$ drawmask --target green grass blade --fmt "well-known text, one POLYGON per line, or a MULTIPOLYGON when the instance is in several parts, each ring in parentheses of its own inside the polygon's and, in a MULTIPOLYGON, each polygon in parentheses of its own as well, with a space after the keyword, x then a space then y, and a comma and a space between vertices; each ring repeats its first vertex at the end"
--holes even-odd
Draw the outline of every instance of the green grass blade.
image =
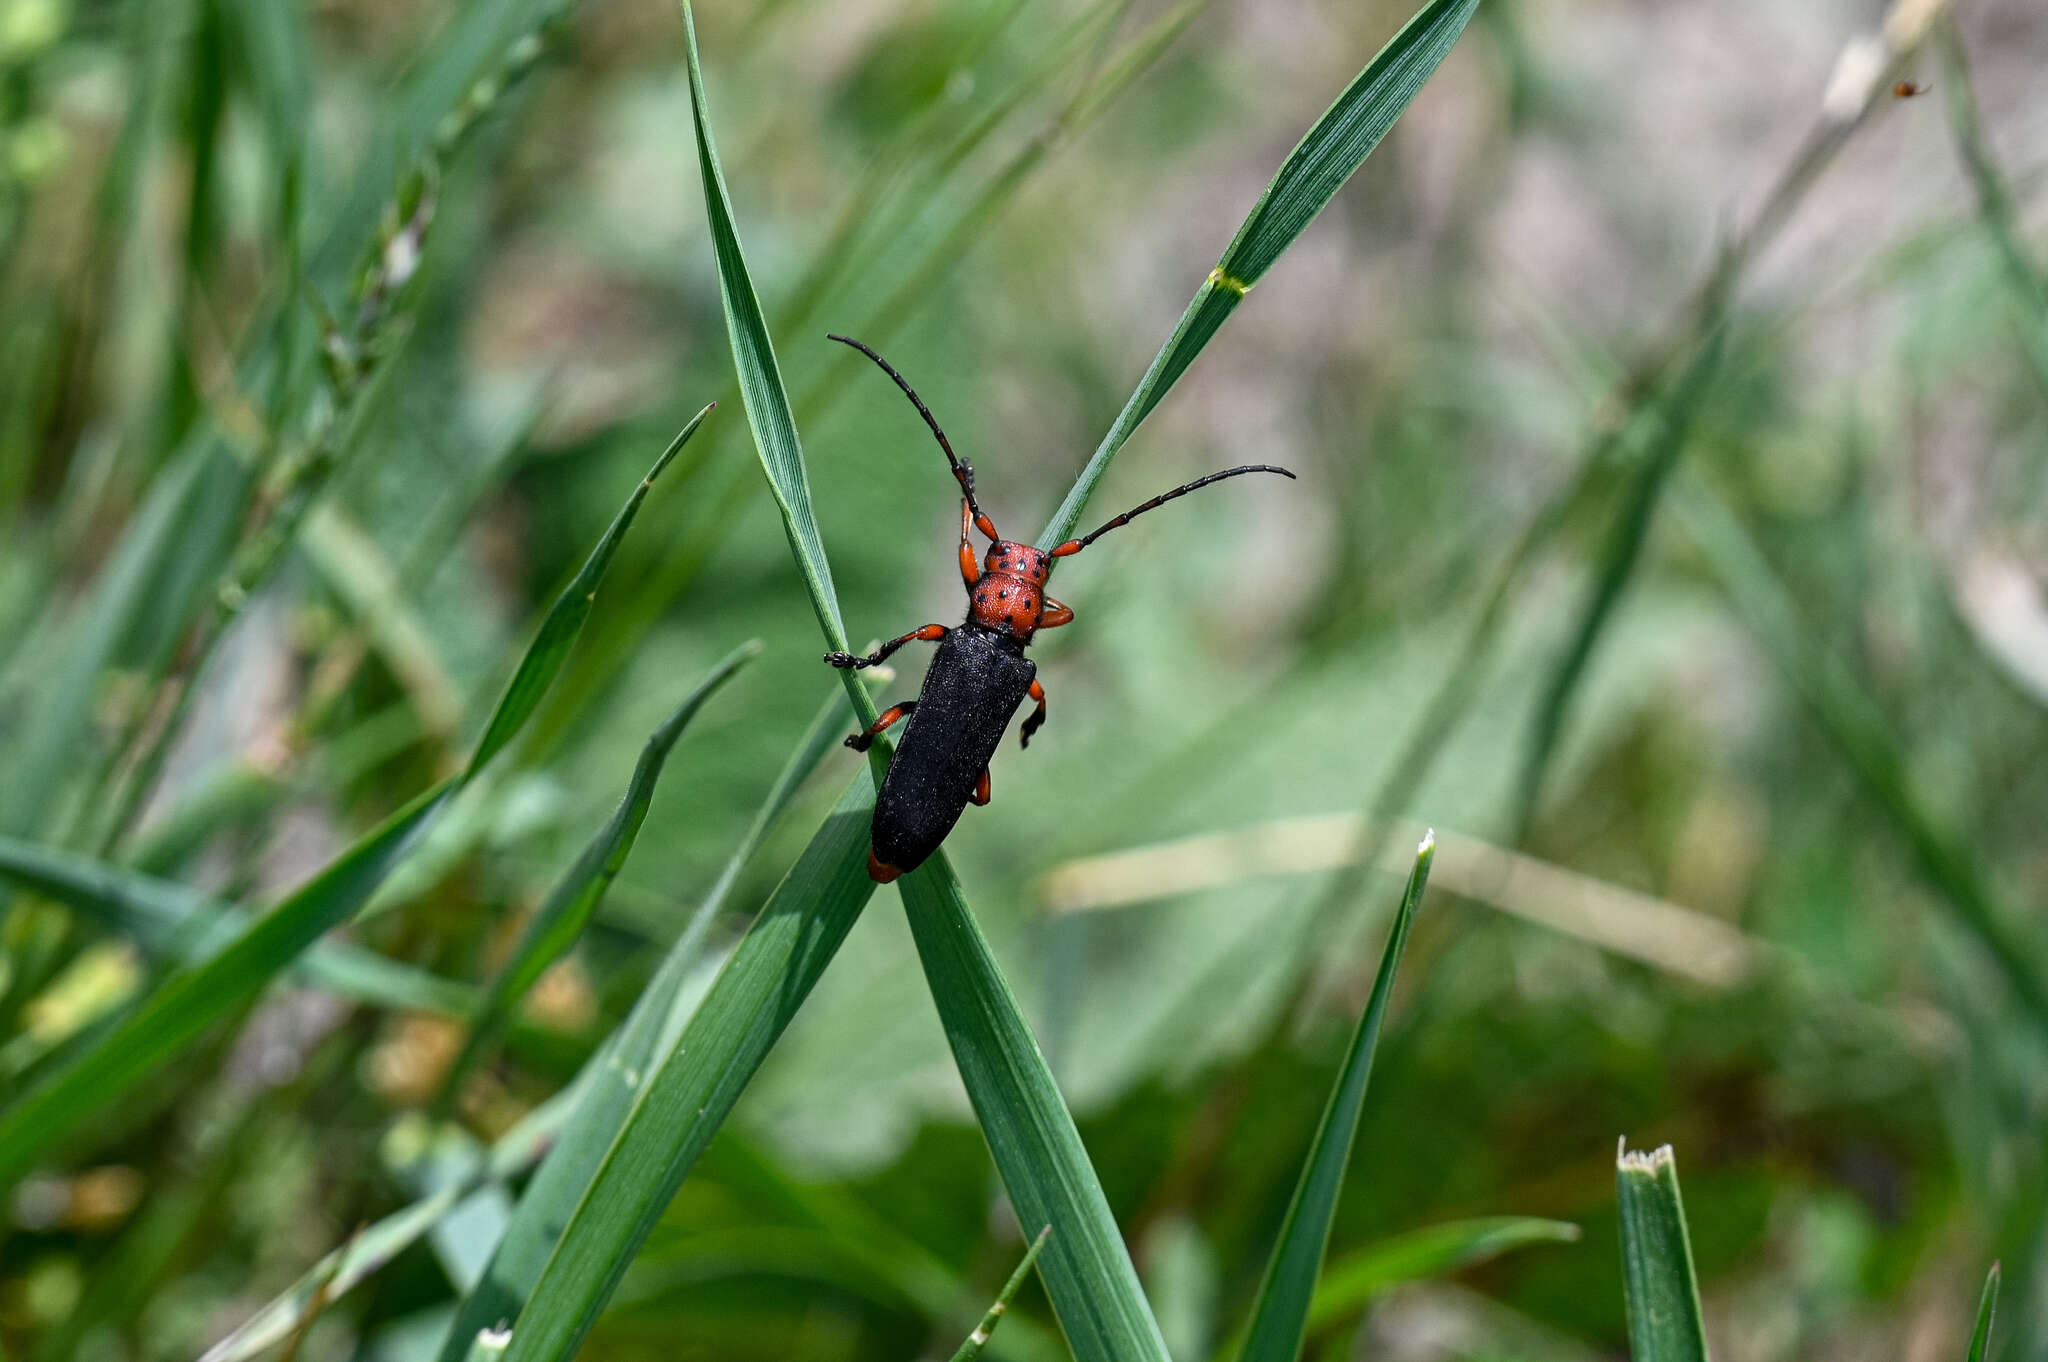
POLYGON ((1629 1333, 1633 1362, 1707 1362, 1708 1353, 1691 1249, 1689 1243, 1674 1156, 1669 1145, 1647 1153, 1629 1152, 1624 1141, 1617 1160, 1617 1184, 1629 1333))
POLYGON ((1527 1217, 1485 1217, 1433 1225, 1393 1237, 1332 1262, 1318 1280, 1309 1313, 1308 1328, 1311 1333, 1342 1320, 1388 1289, 1405 1282, 1438 1278, 1522 1248, 1540 1244, 1575 1242, 1581 1237, 1579 1227, 1569 1222, 1527 1217))
POLYGON ((0 1187, 10 1186, 72 1131, 214 1025, 240 1008, 329 930, 350 919, 386 879, 441 808, 515 736, 565 659, 608 565, 653 479, 704 417, 701 412, 663 454, 602 537, 583 568, 543 622, 486 728, 474 757, 461 775, 419 796, 205 962, 173 973, 128 1017, 69 1065, 0 1112, 0 1187))
POLYGON ((953 1356, 950 1362, 972 1362, 981 1355, 995 1329, 1035 1262, 1051 1234, 1051 1227, 1047 1224, 1035 1237, 988 1311, 953 1356))
POLYGON ((195 1040, 203 1031, 240 1008, 318 936, 348 918, 371 895, 445 801, 453 786, 444 784, 419 797, 354 846, 307 885, 250 926, 234 943, 200 966, 179 971, 157 988, 138 1010, 73 1063, 10 1105, 0 1116, 0 1186, 10 1186, 84 1122, 195 1040))
POLYGON ((1987 1275, 1980 1298, 1980 1302, 1965 1362, 1982 1362, 1987 1354, 1990 1333, 2001 1282, 2001 1265, 1994 1262, 1987 1275))
POLYGON ((2004 278, 2016 307, 2023 349, 2032 366, 2036 382, 2048 392, 2048 277, 2033 258, 2009 187, 1984 132, 1966 49, 1954 17, 1946 16, 1939 26, 1938 44, 1944 67, 1948 118, 1960 160, 1976 192, 1980 222, 1997 250, 2004 278))
POLYGON ((762 650, 759 641, 749 641, 718 663, 647 740, 620 804, 532 916, 513 954, 493 982, 472 1023, 470 1036, 444 1081, 440 1105, 445 1112, 470 1070, 488 1054, 511 1023, 516 1008, 537 980, 580 936, 633 849, 670 750, 711 695, 762 650))
POLYGON ((873 799, 872 782, 863 774, 849 787, 733 953, 677 1040, 651 1077, 640 1078, 640 1094, 545 1264, 517 1321, 507 1356, 515 1362, 572 1357, 641 1244, 854 923, 874 888, 865 873, 873 799))
MULTIPOLYGON (((954 1264, 943 1258, 898 1219, 894 1203, 874 1203, 852 1184, 824 1183, 788 1169, 764 1153, 756 1140, 729 1138, 716 1144, 702 1173, 715 1179, 720 1187, 778 1225, 790 1224, 818 1237, 872 1283, 886 1284, 878 1294, 914 1308, 933 1321, 952 1319, 975 1294, 954 1264)), ((1067 1362, 1069 1355, 1056 1330, 1027 1316, 1007 1317, 1000 1352, 1009 1362, 1067 1362)))
POLYGON ((574 1115, 523 1195, 480 1281, 463 1302, 442 1353, 442 1362, 459 1362, 477 1332, 515 1317, 534 1286, 552 1249, 639 1095, 641 1082, 675 1046, 682 1019, 674 1018, 672 1003, 696 962, 702 940, 749 860, 844 729, 847 711, 842 695, 833 690, 777 777, 748 831, 624 1021, 578 1075, 574 1115))
POLYGON ((75 767, 89 729, 100 677, 126 644, 161 581, 173 574, 188 522, 198 517, 210 487, 223 480, 216 450, 197 447, 176 457, 153 482, 143 503, 127 525, 57 653, 54 665, 44 658, 33 676, 37 681, 20 742, 10 753, 7 779, 0 783, 0 830, 35 836, 61 800, 67 773, 75 767))
POLYGON ((1371 153, 1445 57, 1477 7, 1478 0, 1430 0, 1367 65, 1296 146, 1194 298, 1037 542, 1047 549, 1072 536, 1083 509, 1114 456, 1211 339, 1245 295, 1318 214, 1371 153))
MULTIPOLYGON (((508 1354, 515 1359, 564 1357, 582 1340, 641 1241, 793 1007, 809 987, 871 891, 863 876, 870 791, 858 780, 733 959, 688 1029, 676 1063, 664 1064, 629 1118, 532 1292, 533 1305, 522 1315, 508 1354), (792 951, 784 918, 819 918, 802 954, 792 951), (781 969, 798 971, 773 997, 763 992, 781 969)), ((1164 1356, 1158 1333, 1070 1118, 956 890, 920 935, 920 954, 951 960, 976 976, 972 985, 939 997, 962 1068, 992 1080, 984 1092, 968 1079, 978 1102, 1001 1106, 1009 1123, 996 1154, 1015 1202, 1028 1221, 1033 1198, 1058 1202, 1060 1214, 1039 1217, 1056 1228, 1046 1279, 1083 1357, 1164 1356), (1008 1042, 1000 1075, 967 1037, 978 1034, 1008 1042)), ((731 337, 755 440, 828 643, 844 648, 845 636, 810 506, 799 443, 732 221, 707 120, 700 65, 686 7, 692 97, 704 185, 731 337)), ((858 711, 873 713, 866 693, 849 685, 858 711)))
MULTIPOLYGON (((1049 1293, 1078 1359, 1165 1357, 1163 1341, 1069 1113, 941 853, 902 882, 902 894, 933 996, 990 1147, 1020 1220, 1048 1222, 1056 1232, 1043 1269, 1049 1293)), ((1048 547, 1068 537, 1107 463, 1216 331, 1248 289, 1364 159, 1460 33, 1477 0, 1450 0, 1427 7, 1367 68, 1297 148, 1225 257, 1246 275, 1218 269, 1203 286, 1039 541, 1048 547)))
POLYGON ((899 883, 905 910, 935 1005, 986 1140, 1020 1223, 1051 1225, 1053 1236, 1041 1261, 1041 1274, 1077 1362, 1133 1362, 1167 1358, 1166 1348, 1112 1213, 1064 1100, 941 850, 899 883))
MULTIPOLYGON (((707 220, 715 252, 721 295, 741 392, 757 450, 817 617, 832 650, 849 649, 827 559, 815 520, 800 440, 759 301, 745 262, 711 130, 691 6, 683 4, 689 86, 707 220)), ((850 670, 841 677, 864 724, 873 721, 872 701, 850 670)))
MULTIPOLYGON (((0 837, 0 880, 46 896, 135 939, 148 955, 190 964, 203 961, 234 940, 247 923, 240 911, 184 886, 73 853, 0 837)), ((319 941, 292 967, 297 981, 372 1005, 466 1016, 476 1008, 481 994, 474 987, 419 970, 345 941, 319 941)))
POLYGON ((505 690, 466 770, 464 780, 475 776, 521 729, 560 669, 576 637, 594 606, 597 590, 626 533, 657 478, 715 408, 715 402, 700 410, 677 434, 627 500, 577 574, 553 604, 505 690))
MULTIPOLYGON (((1106 59, 1057 116, 1024 142, 935 236, 935 243, 917 268, 909 272, 860 326, 859 333, 876 344, 886 343, 938 290, 1002 214, 1021 189, 1062 144, 1079 135, 1137 77, 1150 69, 1209 2, 1205 0, 1185 0, 1162 14, 1106 59)), ((850 352, 831 365, 801 404, 813 420, 849 389, 838 376, 860 362, 850 352)))
POLYGON ((1542 693, 1517 787, 1516 844, 1526 842, 1546 774, 1574 698, 1601 637, 1639 563, 1665 489, 1690 436, 1693 421, 1717 371, 1726 336, 1726 328, 1711 322, 1709 340, 1695 353, 1656 410, 1656 426, 1602 549, 1574 630, 1542 693))
POLYGON ((1373 989, 1328 1102, 1258 1295, 1240 1357, 1246 1362, 1292 1362, 1301 1352, 1317 1282, 1369 1080, 1372 1062, 1403 950, 1428 879, 1435 846, 1433 832, 1422 841, 1393 922, 1373 989))
POLYGON ((326 1255, 288 1288, 212 1347, 203 1356, 200 1362, 244 1362, 260 1356, 290 1333, 321 1286, 331 1304, 419 1240, 472 1193, 489 1184, 516 1177, 541 1157, 562 1129, 571 1113, 573 1094, 565 1094, 536 1109, 503 1135, 466 1175, 453 1178, 440 1189, 363 1228, 342 1247, 326 1255))
POLYGON ((1972 844, 1926 804, 1913 785, 1907 757, 1885 712, 1846 665, 1818 642, 1791 593, 1730 509, 1692 480, 1672 488, 1673 508, 1721 581, 1735 609, 1910 846, 1922 876, 1948 900, 1961 924, 1978 940, 2038 1029, 2048 1032, 2048 990, 2032 948, 2011 924, 2017 918, 2000 900, 1980 868, 1972 844))
MULTIPOLYGON (((884 183, 891 173, 883 166, 860 192, 867 205, 850 209, 859 225, 822 247, 777 329, 787 334, 801 331, 820 302, 813 282, 845 272, 854 260, 869 262, 862 243, 893 240, 909 233, 932 240, 886 298, 853 330, 880 345, 922 305, 992 226, 1002 210, 1056 148, 1081 130, 1081 121, 1064 113, 1022 135, 1022 144, 965 207, 940 228, 922 225, 922 215, 930 202, 950 199, 947 171, 999 127, 978 121, 928 170, 903 189, 900 196, 916 206, 900 214, 874 211, 892 194, 884 183)), ((617 668, 603 659, 624 657, 667 603, 695 579, 734 520, 751 482, 728 471, 707 499, 713 509, 693 533, 689 553, 673 555, 636 577, 635 593, 584 653, 592 665, 571 676, 543 715, 539 732, 545 742, 617 668)), ((1010 110, 1023 107, 1042 84, 1086 58, 1071 48, 1089 35, 1089 13, 1076 20, 1083 30, 1058 37, 1038 65, 995 105, 1010 110)), ((861 360, 848 351, 834 358, 796 406, 813 423, 853 388, 844 379, 861 360)), ((1092 118, 1115 92, 1114 85, 1136 76, 1128 56, 1093 77, 1073 104, 1092 118)), ((1127 52, 1158 56, 1164 29, 1181 24, 1209 0, 1187 0, 1133 40, 1127 52)), ((1103 19, 1111 20, 1128 8, 1129 0, 1095 0, 1103 19)))

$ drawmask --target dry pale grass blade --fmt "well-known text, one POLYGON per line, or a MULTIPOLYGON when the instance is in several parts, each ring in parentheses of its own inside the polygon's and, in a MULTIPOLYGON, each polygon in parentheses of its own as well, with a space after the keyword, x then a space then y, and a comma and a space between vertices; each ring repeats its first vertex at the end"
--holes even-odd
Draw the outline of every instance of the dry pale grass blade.
MULTIPOLYGON (((1438 830, 1435 882, 1442 889, 1710 987, 1733 987, 1764 960, 1764 944, 1718 918, 1474 838, 1438 830)), ((1344 813, 1271 822, 1064 862, 1048 871, 1037 883, 1038 896, 1056 913, 1102 910, 1233 885, 1261 877, 1312 874, 1352 865, 1365 833, 1379 831, 1362 814, 1344 813)), ((1404 874, 1411 858, 1395 839, 1422 833, 1420 826, 1396 821, 1378 868, 1404 874)))

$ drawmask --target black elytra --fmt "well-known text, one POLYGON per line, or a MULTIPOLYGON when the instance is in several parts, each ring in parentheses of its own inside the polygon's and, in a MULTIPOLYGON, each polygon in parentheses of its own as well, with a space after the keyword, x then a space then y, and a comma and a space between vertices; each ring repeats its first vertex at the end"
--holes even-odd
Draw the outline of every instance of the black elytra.
POLYGON ((967 626, 950 630, 936 648, 911 715, 876 801, 871 847, 876 865, 908 871, 922 864, 954 828, 1013 717, 1023 703, 1036 676, 1036 666, 1013 641, 967 626))
POLYGON ((989 800, 989 764, 1011 719, 1027 697, 1038 703, 1019 735, 1025 747, 1046 718, 1046 699, 1033 662, 1023 655, 1038 630, 1068 624, 1074 613, 1042 591, 1055 560, 1079 552, 1104 534, 1177 497, 1226 478, 1259 471, 1295 477, 1276 465, 1244 465, 1202 477, 1144 502, 1091 532, 1047 550, 1002 538, 976 502, 973 468, 956 456, 937 421, 907 381, 875 351, 857 340, 835 334, 829 338, 861 351, 888 374, 914 405, 943 450, 963 496, 959 564, 968 595, 967 618, 957 627, 929 624, 889 641, 870 654, 827 653, 824 660, 839 668, 875 666, 910 641, 938 643, 917 699, 893 705, 869 728, 846 739, 847 746, 866 751, 877 735, 903 719, 909 719, 875 802, 868 870, 874 880, 885 883, 921 865, 948 836, 969 803, 989 800), (992 542, 980 563, 970 545, 970 530, 978 530, 992 542))

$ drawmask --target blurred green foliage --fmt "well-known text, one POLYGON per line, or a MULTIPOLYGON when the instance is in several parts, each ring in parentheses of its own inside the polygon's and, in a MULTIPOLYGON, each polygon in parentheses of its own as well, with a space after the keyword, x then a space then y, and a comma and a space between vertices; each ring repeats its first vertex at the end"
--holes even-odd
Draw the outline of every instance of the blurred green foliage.
MULTIPOLYGON (((1037 648, 1053 719, 948 843, 953 863, 1054 1068, 1175 1357, 1211 1357, 1246 1317, 1368 988, 1405 867, 1378 855, 1411 820, 1449 831, 1382 1037, 1329 1244, 1332 1269, 1451 1223, 1511 1214, 1577 1222, 1583 1237, 1492 1257, 1443 1251, 1312 1321, 1308 1358, 1607 1357, 1626 1345, 1612 1142, 1677 1144, 1708 1335, 1722 1356, 1954 1355, 1989 1258, 2006 1263, 1993 1358, 2042 1347, 2048 1050, 2026 994, 2048 975, 2048 723, 2045 17, 2030 0, 1984 0, 1908 72, 1933 91, 1837 115, 1870 7, 1491 1, 1366 169, 1262 281, 1107 473, 1104 513, 1227 462, 1283 462, 1303 481, 1231 484, 1137 523, 1061 571, 1077 620, 1037 648)), ((707 400, 723 405, 651 491, 561 676, 525 730, 329 948, 72 1134, 0 1206, 0 1347, 29 1358, 190 1359, 302 1284, 273 1345, 307 1358, 432 1356, 530 1168, 547 1105, 633 1005, 744 836, 833 680, 741 414, 700 195, 678 16, 665 1, 0 0, 0 851, 0 866, 107 863, 177 914, 276 904, 468 755, 545 612, 662 446, 707 400), (426 1117, 466 1037, 458 1018, 614 806, 649 735, 721 656, 757 636, 765 650, 698 713, 598 914, 437 1128, 426 1117), (462 1206, 340 1290, 322 1258, 437 1192, 462 1206), (408 968, 351 992, 359 951, 408 968)), ((954 490, 913 411, 824 331, 861 335, 907 373, 979 470, 984 504, 1020 537, 1052 510, 1292 142, 1409 13, 1405 2, 762 2, 698 16, 733 207, 803 432, 812 500, 854 643, 956 614, 954 490)), ((894 1359, 951 1355, 1023 1255, 891 891, 881 892, 655 1230, 585 1349, 591 1357, 894 1359)), ((15 1105, 112 1029, 179 952, 12 870, 0 921, 0 1102, 15 1105)), ((856 770, 830 753, 726 893, 683 993, 695 997, 856 770)), ((1037 1282, 1022 1288, 986 1356, 1063 1355, 1037 1282)))

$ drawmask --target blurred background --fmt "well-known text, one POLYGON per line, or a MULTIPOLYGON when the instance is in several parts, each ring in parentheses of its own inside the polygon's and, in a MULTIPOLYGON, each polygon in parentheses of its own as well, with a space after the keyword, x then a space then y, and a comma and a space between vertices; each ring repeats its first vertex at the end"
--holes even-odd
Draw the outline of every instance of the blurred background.
MULTIPOLYGON (((1413 838, 1433 824, 1444 844, 1379 1060, 1330 1252, 1334 1262, 1436 1223, 1507 1213, 1577 1222, 1581 1237, 1374 1289, 1317 1325, 1314 1358, 1605 1358, 1624 1348, 1612 1161, 1616 1138, 1678 1147, 1709 1324, 1724 1358, 1947 1357, 1960 1349, 1985 1265, 2005 1260, 2004 1357, 2048 1351, 2048 1050, 2036 979, 2048 970, 2048 284, 2048 13, 2034 0, 1966 2, 1864 121, 1815 136, 1842 50, 1885 17, 1870 0, 1492 0, 1377 154, 1261 285, 1115 464, 1084 525, 1212 468, 1257 459, 1296 469, 1178 501, 1062 567, 1054 587, 1078 617, 1035 649, 1052 716, 1028 754, 1006 745, 950 850, 1075 1112, 1176 1357, 1208 1357, 1243 1317, 1366 989, 1413 838)), ((707 400, 723 406, 652 493, 567 670, 520 747, 350 931, 360 945, 458 981, 486 980, 549 885, 615 805, 647 733, 735 643, 766 645, 682 739, 638 845, 588 934, 536 989, 504 1053, 463 1083, 456 1119, 487 1141, 558 1089, 619 1017, 726 859, 833 680, 736 400, 691 139, 679 16, 667 0, 583 0, 436 166, 427 248, 325 463, 301 531, 174 700, 245 514, 207 480, 261 467, 286 383, 250 356, 279 310, 338 310, 377 209, 465 83, 549 7, 440 0, 0 0, 0 833, 104 857, 259 908, 461 760, 539 616, 672 432, 707 400), (142 523, 174 545, 123 620, 92 611, 142 523)), ((1008 535, 1034 537, 1281 158, 1408 13, 1407 0, 763 0, 698 15, 726 178, 802 427, 817 513, 856 642, 959 616, 955 499, 939 453, 893 385, 824 333, 867 339, 919 386, 1008 535)), ((587 1357, 893 1359, 950 1354, 1020 1252, 891 890, 882 891, 632 1270, 587 1357)), ((463 1034, 450 1018, 286 984, 95 1124, 5 1206, 0 1345, 29 1358, 192 1358, 419 1185, 405 1162, 463 1034)), ((19 1093, 158 968, 125 936, 22 893, 0 918, 0 1088, 19 1093)), ((301 1342, 305 1358, 421 1357, 484 1230, 451 1223, 327 1309, 301 1342)), ((854 768, 836 748, 742 877, 703 960, 707 978, 854 768)), ((1035 1285, 1001 1354, 1062 1357, 1035 1285)), ((888 696, 913 695, 924 649, 909 649, 888 696)))

